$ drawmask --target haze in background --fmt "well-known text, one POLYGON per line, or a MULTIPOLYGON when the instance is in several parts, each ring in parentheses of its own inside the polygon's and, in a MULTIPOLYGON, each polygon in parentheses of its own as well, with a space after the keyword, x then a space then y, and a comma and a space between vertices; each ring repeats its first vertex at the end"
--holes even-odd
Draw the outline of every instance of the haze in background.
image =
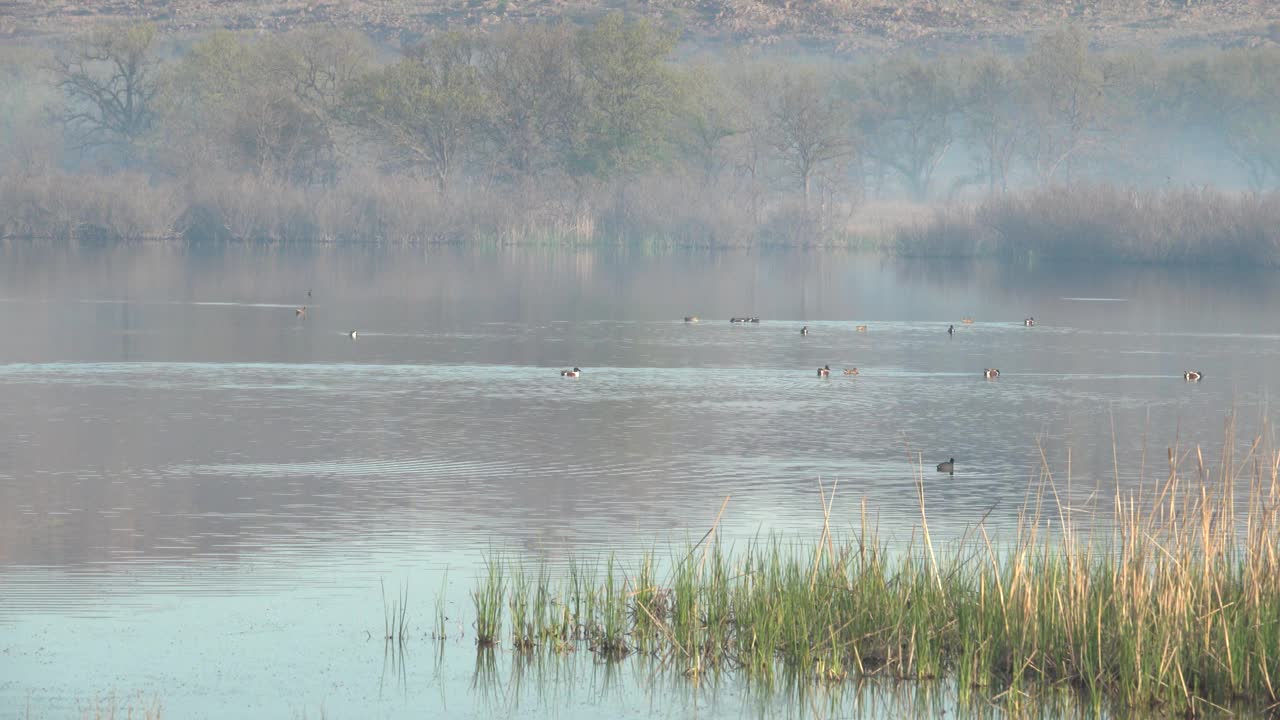
POLYGON ((902 254, 1048 256, 1151 261, 1271 263, 1276 259, 1280 170, 1280 53, 1266 35, 1243 35, 1246 47, 1181 49, 1117 40, 1104 23, 1029 25, 1016 43, 897 42, 875 53, 825 44, 803 55, 711 42, 677 18, 615 12, 563 22, 507 23, 394 36, 314 26, 286 32, 174 31, 172 24, 98 24, 59 36, 6 44, 1 56, 0 226, 5 237, 135 239, 529 243, 627 242, 651 245, 842 245, 902 254))

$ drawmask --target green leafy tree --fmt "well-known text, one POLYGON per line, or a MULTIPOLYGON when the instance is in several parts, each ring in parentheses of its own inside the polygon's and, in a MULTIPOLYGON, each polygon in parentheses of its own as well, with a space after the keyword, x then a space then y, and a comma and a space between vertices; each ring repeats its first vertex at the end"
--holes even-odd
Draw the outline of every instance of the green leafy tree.
POLYGON ((282 168, 282 173, 307 182, 332 178, 336 171, 338 148, 341 142, 343 104, 355 83, 368 71, 372 61, 372 49, 363 36, 350 31, 309 29, 290 33, 257 49, 254 66, 257 73, 244 118, 250 122, 241 126, 251 132, 243 137, 250 147, 282 168))
POLYGON ((556 165, 568 150, 575 114, 582 105, 581 83, 575 67, 575 35, 567 29, 536 27, 503 31, 480 49, 478 63, 485 101, 485 119, 489 137, 503 172, 516 177, 535 176, 556 165))
POLYGON ((572 132, 567 164, 572 173, 603 178, 630 177, 662 155, 678 97, 678 83, 665 61, 674 46, 674 36, 657 28, 646 20, 624 20, 621 14, 612 12, 594 26, 580 31, 577 43, 578 68, 581 75, 583 103, 572 132))
POLYGON ((164 159, 175 167, 205 166, 216 163, 220 166, 232 166, 227 149, 227 119, 240 99, 244 81, 252 61, 243 42, 230 31, 217 31, 197 42, 179 60, 168 67, 163 75, 163 91, 157 104, 164 146, 168 151, 164 159))
POLYGON ((462 157, 478 136, 484 121, 484 100, 474 59, 475 41, 470 35, 452 32, 440 35, 413 49, 399 62, 371 73, 363 82, 357 96, 357 122, 378 142, 389 150, 394 161, 414 167, 426 168, 434 178, 441 194, 447 194, 454 174, 462 164, 462 157))
POLYGON ((735 93, 725 77, 704 66, 693 67, 685 77, 684 101, 679 109, 677 140, 686 163, 694 168, 705 188, 717 185, 721 175, 731 162, 731 147, 733 138, 743 132, 741 98, 735 93))
POLYGON ((364 52, 343 33, 309 32, 257 41, 225 32, 215 33, 193 47, 167 75, 164 114, 171 145, 178 149, 174 162, 217 162, 232 170, 252 172, 260 176, 308 183, 333 177, 335 171, 339 104, 365 61, 364 52))

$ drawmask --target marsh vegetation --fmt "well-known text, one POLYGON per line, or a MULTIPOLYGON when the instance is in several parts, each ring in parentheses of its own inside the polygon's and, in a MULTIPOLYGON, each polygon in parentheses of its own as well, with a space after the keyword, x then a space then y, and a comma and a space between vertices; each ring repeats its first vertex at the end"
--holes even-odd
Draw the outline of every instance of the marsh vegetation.
POLYGON ((1035 254, 1156 261, 1276 262, 1280 53, 1270 48, 1155 53, 1101 48, 1077 25, 1045 31, 1018 54, 953 50, 929 56, 900 53, 874 59, 820 56, 791 59, 746 50, 718 56, 687 46, 665 25, 612 13, 581 27, 536 25, 442 32, 383 45, 356 31, 311 29, 262 36, 220 31, 194 37, 162 35, 149 25, 99 27, 50 47, 13 43, 0 50, 0 234, 7 238, 119 239, 178 238, 192 241, 581 243, 640 242, 694 245, 838 245, 915 254, 1035 254))
POLYGON ((474 596, 506 600, 476 607, 481 645, 499 637, 517 653, 588 651, 609 662, 637 653, 694 682, 711 673, 733 672, 765 687, 839 683, 851 679, 953 682, 962 699, 1019 705, 1025 700, 1068 690, 1088 707, 1129 714, 1197 715, 1234 708, 1275 708, 1280 655, 1280 456, 1262 435, 1239 449, 1229 428, 1219 466, 1209 467, 1201 449, 1170 448, 1166 474, 1152 486, 1131 494, 1098 486, 1088 507, 1072 507, 1058 499, 1072 479, 1045 466, 1029 488, 1018 535, 991 538, 980 516, 961 540, 940 546, 929 536, 929 483, 923 470, 916 477, 921 517, 906 546, 879 538, 874 515, 864 502, 851 536, 834 531, 831 521, 839 484, 821 487, 822 525, 815 541, 769 536, 730 546, 718 540, 715 524, 701 540, 662 559, 651 552, 635 562, 572 563, 559 580, 541 570, 535 582, 523 562, 494 557, 474 596))

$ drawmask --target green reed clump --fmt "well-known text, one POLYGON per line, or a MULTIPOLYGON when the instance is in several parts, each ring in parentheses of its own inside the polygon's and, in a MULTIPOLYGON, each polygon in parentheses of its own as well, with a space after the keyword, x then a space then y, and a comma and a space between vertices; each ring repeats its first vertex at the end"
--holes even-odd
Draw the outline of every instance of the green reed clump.
POLYGON ((541 597, 527 576, 522 565, 518 563, 512 563, 510 569, 511 578, 508 593, 508 601, 513 647, 520 651, 528 652, 534 648, 537 633, 534 620, 538 615, 532 605, 541 597))
POLYGON ((575 634, 575 626, 569 603, 565 599, 570 595, 562 587, 558 593, 552 586, 549 578, 544 574, 539 577, 535 614, 539 623, 539 639, 542 644, 558 653, 566 652, 573 648, 572 642, 575 634))
POLYGON ((471 592, 476 615, 475 625, 478 645, 488 647, 497 643, 501 633, 504 603, 508 590, 504 573, 504 564, 501 557, 489 557, 486 561, 486 573, 478 587, 471 592))
POLYGON ((606 658, 615 659, 627 655, 630 651, 627 641, 627 635, 630 629, 628 598, 625 589, 625 580, 617 575, 615 558, 610 557, 607 566, 604 583, 597 591, 598 620, 590 632, 589 637, 593 651, 606 658))
POLYGON ((669 593, 661 587, 656 576, 654 555, 651 551, 642 557, 631 594, 631 628, 632 642, 636 650, 642 652, 657 652, 664 642, 665 622, 668 612, 669 593))
MULTIPOLYGON (((543 636, 565 638, 572 628, 604 660, 639 650, 694 678, 710 670, 735 670, 769 685, 779 676, 815 683, 877 677, 899 680, 950 679, 965 696, 988 699, 1070 691, 1097 705, 1186 715, 1241 704, 1264 708, 1280 701, 1280 452, 1263 451, 1260 438, 1238 463, 1227 450, 1217 471, 1207 469, 1200 454, 1193 472, 1180 468, 1180 454, 1171 451, 1168 474, 1146 491, 1097 501, 1088 516, 1110 507, 1110 523, 1078 529, 1072 509, 1056 503, 1057 484, 1044 466, 1014 537, 1004 542, 991 539, 980 521, 966 540, 939 547, 930 540, 922 477, 918 478, 922 519, 909 545, 891 550, 878 539, 863 507, 858 533, 838 541, 829 530, 830 497, 824 493, 827 520, 817 543, 758 538, 735 550, 726 549, 712 530, 703 541, 672 557, 660 575, 652 553, 644 557, 629 577, 611 557, 600 577, 592 567, 572 564, 567 583, 555 589, 540 576, 537 592, 549 593, 530 617, 542 617, 543 636)), ((505 590, 492 571, 476 596, 505 590)), ((518 571, 508 595, 528 595, 518 571)))
POLYGON ((597 613, 596 570, 594 566, 584 566, 575 561, 569 565, 569 590, 566 602, 570 608, 571 630, 573 639, 588 639, 597 624, 597 613))

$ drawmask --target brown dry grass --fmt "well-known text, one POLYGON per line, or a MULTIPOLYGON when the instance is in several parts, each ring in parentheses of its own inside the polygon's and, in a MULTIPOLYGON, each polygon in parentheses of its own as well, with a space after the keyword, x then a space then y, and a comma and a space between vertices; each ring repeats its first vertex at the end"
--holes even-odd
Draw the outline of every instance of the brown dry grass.
POLYGON ((1066 260, 1275 266, 1280 259, 1280 193, 1230 193, 1206 187, 1144 190, 1101 184, 1078 183, 995 196, 974 205, 958 205, 934 211, 930 218, 898 225, 896 251, 908 255, 937 256, 995 256, 1020 259, 1049 258, 1066 260))
POLYGON ((1280 5, 1263 0, 737 0, 622 0, 604 5, 583 0, 307 0, 104 0, 93 3, 51 3, 44 0, 0 0, 0 35, 63 35, 106 21, 147 20, 168 32, 206 31, 217 28, 276 31, 316 25, 360 28, 392 41, 443 28, 480 27, 560 20, 585 23, 611 7, 681 27, 686 41, 697 44, 798 45, 852 52, 889 48, 938 49, 976 43, 1018 48, 1028 39, 1067 22, 1083 25, 1102 43, 1112 46, 1251 46, 1280 42, 1280 5))

